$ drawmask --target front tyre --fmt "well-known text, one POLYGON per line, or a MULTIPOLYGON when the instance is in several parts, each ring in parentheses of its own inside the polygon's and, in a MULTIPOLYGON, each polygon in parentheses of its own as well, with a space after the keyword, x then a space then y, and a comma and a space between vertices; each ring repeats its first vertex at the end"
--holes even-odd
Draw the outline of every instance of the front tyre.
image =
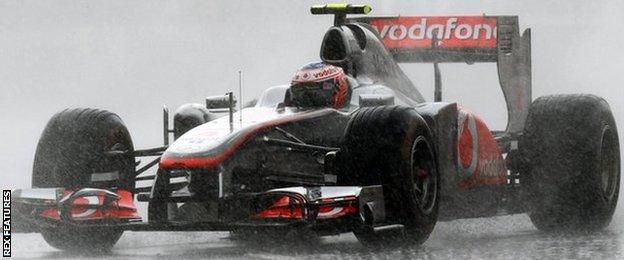
POLYGON ((367 246, 378 247, 390 247, 420 245, 428 238, 437 221, 440 184, 431 132, 424 119, 412 108, 400 106, 363 107, 352 115, 345 132, 339 157, 342 167, 339 171, 339 185, 354 185, 358 186, 375 185, 382 185, 385 203, 386 221, 380 225, 400 224, 404 228, 398 232, 382 233, 374 232, 374 225, 365 224, 361 229, 356 229, 354 233, 360 242, 367 246))
POLYGON ((556 95, 537 98, 531 105, 523 135, 519 143, 519 149, 523 158, 521 173, 523 185, 529 208, 529 215, 534 225, 539 229, 545 231, 595 231, 603 228, 610 223, 618 200, 620 177, 620 159, 618 134, 614 118, 608 104, 604 99, 591 95, 556 95))
MULTIPOLYGON (((108 111, 86 108, 76 108, 62 111, 54 115, 47 124, 40 138, 36 151, 32 177, 32 187, 37 188, 63 188, 75 190, 83 188, 125 189, 130 191, 134 189, 135 179, 134 159, 133 155, 111 157, 105 154, 111 151, 133 151, 133 144, 127 129, 120 117, 108 111)), ((113 228, 60 227, 41 230, 43 238, 52 246, 61 250, 82 251, 107 251, 116 243, 122 234, 123 230, 113 228)))
POLYGON ((124 230, 107 227, 109 228, 93 228, 68 227, 61 229, 50 229, 42 230, 41 233, 44 239, 49 245, 58 249, 77 252, 94 253, 99 253, 108 252, 122 236, 124 230))

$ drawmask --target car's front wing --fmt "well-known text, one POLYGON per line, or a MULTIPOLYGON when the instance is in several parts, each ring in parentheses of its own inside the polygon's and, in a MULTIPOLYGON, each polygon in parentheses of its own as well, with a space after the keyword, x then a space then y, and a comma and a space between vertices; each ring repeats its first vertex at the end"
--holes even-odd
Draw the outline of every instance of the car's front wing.
POLYGON ((13 194, 14 216, 14 232, 39 232, 43 229, 57 228, 62 226, 81 228, 101 226, 136 231, 224 231, 251 228, 307 228, 323 234, 346 232, 359 228, 387 225, 382 186, 349 187, 341 186, 324 186, 322 187, 295 187, 275 189, 259 193, 242 194, 225 199, 220 199, 220 204, 242 206, 249 208, 238 212, 246 212, 234 218, 224 216, 208 221, 201 220, 187 221, 181 220, 159 221, 142 221, 133 202, 132 194, 123 190, 84 189, 72 191, 61 188, 31 189, 15 190, 13 194))

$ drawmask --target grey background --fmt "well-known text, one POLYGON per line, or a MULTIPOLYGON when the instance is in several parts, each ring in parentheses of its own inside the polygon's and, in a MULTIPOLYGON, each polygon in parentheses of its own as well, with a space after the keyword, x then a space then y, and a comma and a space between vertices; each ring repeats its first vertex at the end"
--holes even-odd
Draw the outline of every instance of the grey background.
MULTIPOLYGON (((308 62, 318 60, 318 52, 323 34, 331 24, 331 16, 309 16, 309 6, 319 1, 0 1, 0 187, 12 189, 29 186, 32 161, 39 136, 49 116, 66 107, 100 107, 116 112, 126 121, 137 147, 149 147, 161 144, 161 105, 166 104, 173 108, 188 102, 202 102, 204 96, 224 93, 237 88, 237 70, 243 69, 244 99, 249 101, 268 86, 287 83, 295 69, 308 62)), ((510 1, 368 1, 374 8, 372 15, 435 15, 458 14, 519 15, 521 28, 532 27, 533 45, 533 97, 554 93, 592 93, 605 97, 614 111, 621 138, 624 127, 624 52, 621 47, 623 41, 624 1, 510 1)), ((454 100, 480 114, 492 128, 502 129, 506 121, 505 109, 494 64, 443 64, 444 100, 454 100)), ((428 99, 432 100, 433 86, 432 69, 430 65, 407 64, 402 66, 428 99)), ((611 227, 619 232, 623 218, 621 205, 611 227)))

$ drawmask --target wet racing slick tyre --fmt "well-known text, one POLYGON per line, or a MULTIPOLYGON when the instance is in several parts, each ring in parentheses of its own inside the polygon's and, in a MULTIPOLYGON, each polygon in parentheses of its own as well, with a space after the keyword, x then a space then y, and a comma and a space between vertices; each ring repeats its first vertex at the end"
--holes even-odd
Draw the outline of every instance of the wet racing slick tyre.
MULTIPOLYGON (((54 115, 47 124, 41 136, 37 146, 33 168, 32 183, 33 188, 44 188, 59 187, 75 190, 86 187, 95 188, 118 188, 132 191, 134 187, 135 162, 133 155, 113 156, 106 156, 104 152, 113 151, 133 151, 133 144, 127 129, 118 115, 103 110, 84 108, 64 110, 54 115)), ((64 250, 107 251, 119 240, 123 230, 112 228, 102 229, 94 228, 62 227, 42 230, 42 236, 51 246, 64 250)))
POLYGON ((366 246, 377 247, 390 247, 420 245, 428 238, 437 221, 440 184, 432 139, 432 134, 424 119, 412 108, 401 106, 364 107, 353 113, 345 131, 340 152, 339 185, 382 185, 384 198, 386 221, 380 225, 400 224, 404 227, 395 232, 376 232, 362 212, 363 226, 353 231, 359 241, 366 246))
POLYGON ((620 179, 620 160, 618 134, 613 116, 608 104, 604 99, 591 95, 555 95, 537 98, 531 105, 523 135, 519 143, 519 150, 522 156, 521 184, 524 188, 530 218, 538 230, 556 232, 587 232, 601 229, 609 224, 617 203, 620 179))

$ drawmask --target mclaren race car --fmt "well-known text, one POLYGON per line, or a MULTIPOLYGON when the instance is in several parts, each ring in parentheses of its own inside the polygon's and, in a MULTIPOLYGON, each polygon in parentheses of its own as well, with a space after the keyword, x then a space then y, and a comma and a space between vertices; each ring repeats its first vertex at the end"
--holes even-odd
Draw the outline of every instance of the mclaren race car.
POLYGON ((43 131, 35 154, 31 189, 13 190, 14 228, 22 232, 40 232, 49 244, 63 250, 87 248, 109 250, 125 231, 222 231, 281 239, 299 233, 326 235, 353 232, 362 243, 371 246, 418 245, 426 240, 438 221, 527 213, 537 228, 544 231, 594 231, 609 225, 619 194, 620 164, 618 133, 610 107, 604 99, 591 95, 554 95, 531 99, 530 31, 519 32, 517 16, 446 16, 346 17, 350 14, 367 14, 372 9, 365 5, 330 4, 311 7, 312 14, 334 14, 334 25, 328 29, 321 44, 320 62, 308 64, 296 72, 289 85, 273 86, 262 93, 255 106, 236 110, 233 94, 206 98, 206 104, 185 104, 175 112, 170 130, 168 110, 164 109, 164 146, 148 149, 136 149, 120 116, 104 110, 85 108, 63 110, 52 117, 43 131), (490 130, 479 116, 452 102, 442 102, 438 62, 496 62, 508 113, 506 130, 490 130), (400 62, 433 62, 436 78, 434 102, 427 102, 399 66, 400 62), (147 216, 139 216, 136 201, 148 202, 147 216), (146 174, 152 166, 157 166, 156 174, 146 174), (137 158, 151 158, 150 162, 141 164, 137 158))

